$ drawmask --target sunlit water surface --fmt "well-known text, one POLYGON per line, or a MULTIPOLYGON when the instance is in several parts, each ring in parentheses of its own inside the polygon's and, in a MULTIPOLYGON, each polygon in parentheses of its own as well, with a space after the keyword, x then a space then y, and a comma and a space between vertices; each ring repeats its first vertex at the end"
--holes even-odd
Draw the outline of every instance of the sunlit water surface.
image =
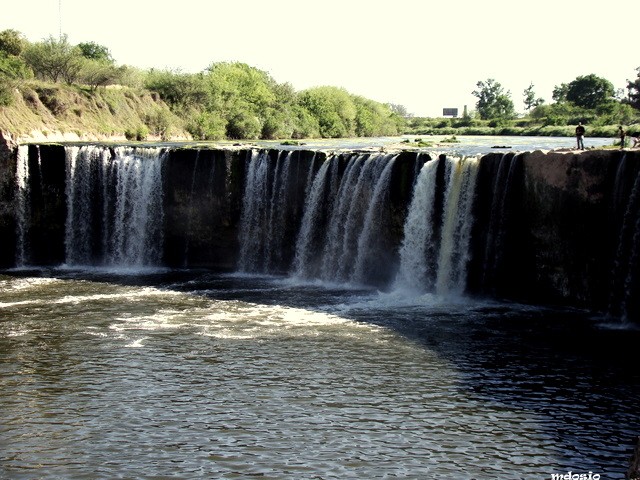
POLYGON ((638 331, 573 312, 472 300, 448 299, 317 284, 302 284, 285 278, 218 275, 194 271, 162 271, 136 275, 109 272, 57 270, 10 272, 0 276, 0 478, 415 478, 480 479, 549 478, 552 473, 597 471, 604 478, 623 478, 638 425, 640 383, 626 352, 638 341, 638 331))

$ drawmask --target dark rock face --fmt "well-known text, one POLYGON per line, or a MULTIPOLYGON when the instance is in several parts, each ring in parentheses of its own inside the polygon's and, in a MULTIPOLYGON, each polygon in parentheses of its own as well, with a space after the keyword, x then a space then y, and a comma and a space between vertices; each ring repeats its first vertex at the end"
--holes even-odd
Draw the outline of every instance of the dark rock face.
POLYGON ((239 219, 244 178, 243 174, 246 152, 242 152, 182 149, 171 151, 165 161, 164 170, 164 260, 167 265, 173 267, 207 267, 232 270, 236 264, 237 242, 237 224, 239 219))
POLYGON ((623 290, 633 289, 638 282, 636 266, 638 251, 638 226, 637 183, 640 151, 590 151, 580 153, 551 153, 533 152, 524 155, 524 194, 522 214, 527 217, 527 249, 530 255, 532 280, 538 297, 596 309, 617 315, 621 313, 618 306, 625 296, 627 315, 637 315, 637 300, 623 290))
POLYGON ((0 238, 2 238, 2 248, 0 248, 0 267, 8 267, 13 266, 15 260, 16 230, 14 201, 16 189, 16 166, 17 146, 8 139, 0 132, 0 238))
MULTIPOLYGON (((636 321, 640 312, 640 151, 597 151, 574 153, 548 152, 492 153, 480 158, 473 197, 471 236, 466 274, 466 293, 535 302, 558 303, 591 309, 636 321)), ((380 162, 382 157, 376 153, 344 152, 336 155, 313 151, 177 149, 162 150, 162 199, 162 264, 171 267, 201 267, 229 271, 237 269, 242 255, 250 257, 248 272, 291 273, 301 228, 313 183, 327 160, 333 162, 322 170, 324 203, 318 205, 314 235, 323 235, 329 227, 329 209, 338 204, 333 199, 349 165, 366 158, 380 162), (252 239, 247 240, 242 211, 253 207, 252 239), (263 171, 254 171, 258 161, 263 171)), ((65 263, 65 234, 67 211, 68 147, 57 145, 28 145, 28 198, 21 203, 17 177, 18 158, 16 145, 0 142, 0 233, 4 242, 0 254, 0 267, 15 267, 19 251, 23 251, 25 265, 52 265, 65 263)), ((366 240, 374 257, 362 264, 360 273, 369 283, 384 288, 393 284, 408 211, 420 169, 430 156, 414 152, 402 152, 395 156, 383 197, 378 194, 374 231, 366 240)), ((439 161, 442 168, 437 171, 434 222, 443 222, 444 161, 439 161)), ((360 185, 359 210, 366 211, 382 172, 381 167, 366 185, 360 185)), ((94 222, 101 222, 99 198, 94 200, 97 206, 91 208, 94 222)), ((312 262, 322 262, 320 251, 305 258, 312 262)), ((107 164, 114 159, 114 150, 104 151, 107 164)), ((320 263, 307 271, 321 271, 320 263)), ((443 225, 432 225, 436 234, 443 225)))

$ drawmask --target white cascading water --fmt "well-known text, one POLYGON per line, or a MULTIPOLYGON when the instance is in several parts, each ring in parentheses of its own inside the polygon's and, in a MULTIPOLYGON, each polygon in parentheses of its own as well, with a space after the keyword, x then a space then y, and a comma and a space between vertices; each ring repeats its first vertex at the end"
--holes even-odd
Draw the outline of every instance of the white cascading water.
POLYGON ((278 156, 276 164, 275 174, 272 183, 270 200, 268 204, 267 220, 268 224, 268 229, 265 247, 265 253, 264 257, 267 271, 273 271, 277 269, 282 259, 282 254, 286 240, 284 233, 286 230, 287 221, 286 214, 288 209, 288 205, 291 200, 289 197, 289 180, 292 152, 290 151, 278 156))
POLYGON ((329 224, 326 233, 322 255, 323 261, 321 266, 320 277, 326 280, 333 279, 339 268, 339 263, 347 227, 347 220, 353 201, 351 195, 355 191, 361 177, 361 173, 367 158, 365 155, 360 155, 350 161, 346 167, 343 177, 337 192, 337 197, 333 203, 333 207, 329 217, 329 224))
POLYGON ((404 227, 404 237, 400 252, 400 268, 394 286, 396 290, 420 292, 430 291, 445 296, 463 294, 466 285, 467 265, 470 258, 470 248, 471 229, 473 224, 472 211, 479 162, 478 158, 472 157, 463 158, 447 158, 445 168, 445 184, 441 231, 438 239, 434 232, 434 204, 436 196, 436 177, 439 161, 427 161, 420 171, 404 227))
POLYGON ((92 265, 96 263, 112 267, 123 267, 127 268, 158 265, 161 260, 162 252, 163 211, 162 198, 162 158, 160 149, 147 148, 117 147, 113 149, 113 157, 109 148, 96 146, 66 147, 67 174, 66 183, 67 213, 65 237, 66 265, 75 266, 92 265), (96 236, 100 236, 101 252, 97 252, 96 236), (102 202, 101 212, 97 210, 95 202, 102 202))
POLYGON ((29 201, 30 197, 29 186, 29 168, 28 145, 19 145, 17 153, 16 176, 17 193, 16 191, 16 226, 17 230, 16 247, 16 266, 21 267, 26 265, 28 261, 27 254, 27 231, 30 220, 30 214, 29 201))
POLYGON ((379 177, 375 183, 375 187, 365 215, 362 231, 358 239, 357 253, 354 270, 351 281, 359 283, 365 283, 367 279, 367 268, 376 261, 376 254, 374 246, 375 237, 378 236, 383 229, 382 222, 383 222, 382 215, 384 204, 388 202, 390 181, 393 168, 397 155, 392 156, 385 156, 382 161, 385 165, 383 170, 379 177))
MULTIPOLYGON (((77 147, 73 146, 65 148, 66 174, 65 194, 67 201, 67 213, 65 225, 65 262, 69 265, 90 265, 92 260, 92 240, 93 236, 92 205, 95 200, 92 182, 94 174, 94 163, 102 164, 102 157, 107 154, 110 158, 109 150, 95 146, 77 147)), ((104 199, 103 191, 98 198, 104 199)))
POLYGON ((377 215, 383 210, 381 205, 388 193, 395 155, 356 154, 347 158, 343 174, 339 174, 340 157, 332 155, 322 165, 316 174, 307 196, 303 217, 296 245, 296 253, 292 270, 293 275, 300 278, 317 278, 333 282, 366 282, 366 267, 374 260, 372 245, 375 239, 376 226, 379 222, 377 215))
POLYGON ((415 184, 413 195, 408 211, 404 226, 404 236, 400 251, 400 268, 395 282, 394 289, 420 292, 431 291, 434 286, 435 274, 433 260, 429 256, 436 249, 433 224, 434 204, 436 192, 436 177, 439 161, 427 161, 422 167, 415 184))
POLYGON ((158 149, 138 149, 119 147, 115 151, 116 157, 112 164, 117 179, 115 213, 112 231, 109 236, 111 240, 107 254, 108 265, 137 266, 157 265, 160 261, 162 253, 162 227, 163 219, 162 196, 162 167, 158 149))
POLYGON ((292 160, 292 152, 281 152, 278 156, 272 171, 269 151, 252 151, 248 164, 239 234, 240 249, 238 267, 241 272, 273 272, 277 269, 282 258, 282 253, 286 239, 283 235, 288 220, 286 216, 290 190, 289 179, 292 160))
MULTIPOLYGON (((363 230, 366 213, 373 197, 376 186, 380 181, 381 175, 390 156, 385 155, 376 155, 365 160, 354 188, 343 189, 342 195, 346 197, 349 207, 344 223, 344 233, 342 238, 338 238, 338 246, 329 250, 335 251, 336 255, 323 257, 323 263, 337 266, 328 276, 322 278, 326 280, 344 282, 353 280, 355 261, 358 256, 358 242, 363 230)), ((326 239, 327 246, 334 239, 326 239)))
POLYGON ((267 151, 252 151, 248 163, 240 226, 239 239, 240 247, 238 269, 244 272, 252 272, 259 271, 264 257, 263 227, 267 216, 267 200, 269 169, 269 156, 267 151))
POLYGON ((467 265, 470 259, 470 247, 471 229, 473 224, 472 209, 479 163, 479 157, 465 157, 460 159, 447 159, 446 188, 444 207, 444 215, 441 236, 441 243, 438 260, 436 283, 436 293, 440 295, 459 295, 463 293, 466 286, 467 265))
POLYGON ((325 160, 320 167, 314 178, 310 188, 306 195, 305 206, 300 229, 296 241, 295 257, 293 263, 293 271, 295 276, 303 278, 307 278, 311 276, 312 258, 315 252, 313 250, 313 240, 315 232, 314 228, 318 223, 318 219, 325 205, 324 191, 330 176, 331 166, 338 161, 334 156, 325 160))

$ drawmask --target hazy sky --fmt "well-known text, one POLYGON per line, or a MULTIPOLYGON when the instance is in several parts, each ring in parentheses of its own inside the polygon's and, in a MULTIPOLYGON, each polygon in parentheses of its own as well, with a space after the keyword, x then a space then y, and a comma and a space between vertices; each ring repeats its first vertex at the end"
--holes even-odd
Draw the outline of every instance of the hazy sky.
POLYGON ((290 82, 297 90, 320 85, 334 85, 378 101, 403 104, 415 115, 441 116, 443 107, 473 108, 477 99, 471 94, 478 81, 493 78, 511 92, 517 111, 522 111, 523 90, 532 82, 537 95, 550 103, 553 87, 591 73, 609 79, 617 89, 626 87, 626 79, 635 78, 640 62, 637 46, 638 13, 633 4, 587 0, 536 0, 528 3, 518 0, 391 0, 324 0, 313 2, 286 0, 162 0, 19 0, 2 9, 0 30, 11 28, 22 32, 31 42, 58 35, 61 28, 73 44, 91 40, 109 48, 117 63, 144 68, 156 67, 198 72, 217 61, 241 61, 269 72, 278 83, 290 82))

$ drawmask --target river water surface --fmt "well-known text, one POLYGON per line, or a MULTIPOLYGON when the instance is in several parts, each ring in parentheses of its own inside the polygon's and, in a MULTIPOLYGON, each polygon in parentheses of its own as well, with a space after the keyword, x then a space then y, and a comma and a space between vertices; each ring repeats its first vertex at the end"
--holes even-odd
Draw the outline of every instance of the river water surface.
POLYGON ((458 298, 450 298, 301 282, 279 277, 214 274, 202 271, 105 272, 104 270, 12 270, 0 275, 0 478, 352 478, 541 479, 569 471, 600 474, 602 478, 623 478, 638 430, 640 384, 632 351, 639 339, 638 331, 580 312, 458 298))

